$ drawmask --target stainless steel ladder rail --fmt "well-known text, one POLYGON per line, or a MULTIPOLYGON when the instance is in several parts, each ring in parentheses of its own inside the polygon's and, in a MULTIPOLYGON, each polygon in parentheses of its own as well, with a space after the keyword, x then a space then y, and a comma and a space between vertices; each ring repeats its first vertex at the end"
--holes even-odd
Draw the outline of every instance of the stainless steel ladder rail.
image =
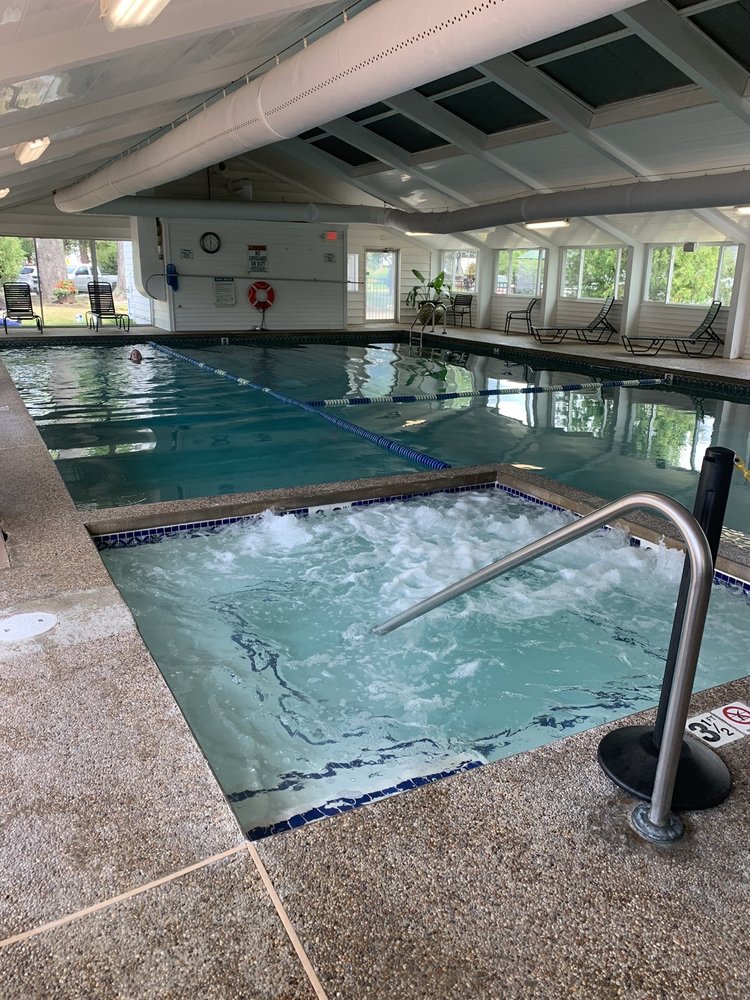
POLYGON ((686 544, 691 573, 683 623, 675 664, 674 679, 669 701, 651 802, 637 805, 631 818, 635 829, 646 839, 657 842, 669 842, 679 839, 683 832, 682 821, 671 812, 672 795, 713 578, 712 556, 705 534, 693 515, 681 504, 669 497, 652 492, 636 492, 621 498, 535 541, 456 582, 374 628, 375 634, 385 634, 482 584, 588 533, 610 521, 638 509, 653 510, 663 515, 679 528, 686 544))

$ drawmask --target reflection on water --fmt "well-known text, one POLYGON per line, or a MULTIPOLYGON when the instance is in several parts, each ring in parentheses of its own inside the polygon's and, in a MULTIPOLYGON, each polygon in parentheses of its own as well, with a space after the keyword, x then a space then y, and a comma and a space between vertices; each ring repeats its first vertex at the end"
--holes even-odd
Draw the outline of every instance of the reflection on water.
MULTIPOLYGON (((143 345, 144 364, 128 364, 129 347, 53 347, 6 351, 2 355, 78 505, 103 506, 293 486, 414 470, 414 462, 397 456, 305 412, 143 345)), ((651 489, 671 495, 691 508, 702 457, 708 445, 722 445, 749 459, 750 406, 744 401, 678 393, 670 388, 633 388, 523 394, 341 408, 329 411, 368 430, 454 465, 500 462, 535 471, 609 499, 637 489, 651 489)), ((312 345, 273 347, 233 346, 183 349, 191 357, 300 400, 516 388, 598 381, 591 373, 538 370, 506 359, 438 349, 412 353, 403 345, 312 345)), ((750 488, 738 476, 730 497, 727 525, 750 534, 750 488)))

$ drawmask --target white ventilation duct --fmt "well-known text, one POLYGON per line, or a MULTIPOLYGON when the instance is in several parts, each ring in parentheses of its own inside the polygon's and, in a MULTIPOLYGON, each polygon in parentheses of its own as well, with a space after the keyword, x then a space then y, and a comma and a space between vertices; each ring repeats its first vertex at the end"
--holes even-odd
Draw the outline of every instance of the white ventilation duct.
POLYGON ((363 223, 384 226, 406 232, 417 231, 429 234, 448 234, 561 217, 572 218, 593 215, 615 215, 713 207, 750 203, 750 171, 736 171, 731 173, 650 182, 642 181, 598 188, 585 188, 547 194, 535 194, 497 203, 438 213, 410 213, 394 209, 349 205, 295 203, 247 203, 146 198, 122 198, 91 211, 95 214, 183 218, 229 219, 318 223, 325 225, 363 223))
POLYGON ((55 204, 63 212, 80 212, 187 175, 222 160, 285 139, 437 77, 443 76, 630 6, 622 0, 578 0, 574 3, 551 0, 381 0, 261 77, 249 83, 145 147, 95 172, 89 177, 56 193, 55 204))

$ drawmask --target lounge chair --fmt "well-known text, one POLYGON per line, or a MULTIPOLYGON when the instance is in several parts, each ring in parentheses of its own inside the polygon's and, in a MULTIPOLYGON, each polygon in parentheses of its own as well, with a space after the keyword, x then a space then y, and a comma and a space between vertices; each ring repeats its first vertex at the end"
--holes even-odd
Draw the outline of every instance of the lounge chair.
POLYGON ((448 308, 451 313, 451 325, 457 326, 457 317, 460 316, 461 322, 460 324, 462 328, 464 324, 464 316, 468 314, 469 320, 469 327, 473 326, 471 311, 472 309, 473 295, 469 294, 458 293, 453 298, 451 304, 448 308))
POLYGON ((608 343, 613 334, 617 333, 616 329, 606 318, 614 303, 614 296, 609 296, 604 302, 599 312, 588 325, 580 327, 568 327, 532 328, 532 333, 536 340, 542 343, 561 343, 569 333, 575 333, 579 340, 589 344, 608 343))
POLYGON ((88 328, 98 330, 100 322, 105 319, 114 319, 118 328, 128 331, 130 326, 130 315, 124 312, 117 312, 114 303, 111 283, 105 282, 88 282, 88 292, 90 303, 90 309, 86 314, 88 328))
POLYGON ((531 312, 539 300, 536 298, 532 298, 527 305, 525 309, 509 311, 506 313, 504 331, 505 334, 511 333, 510 329, 511 323, 515 320, 523 320, 526 325, 528 334, 532 334, 533 330, 531 320, 531 312))
POLYGON ((3 287, 5 302, 5 311, 3 322, 6 336, 8 332, 7 321, 22 321, 28 319, 35 320, 38 332, 43 333, 43 323, 41 317, 34 310, 31 295, 31 286, 27 283, 21 282, 5 283, 3 287))
POLYGON ((651 335, 635 336, 622 335, 622 342, 625 350, 634 355, 644 355, 651 354, 655 356, 665 347, 674 348, 679 352, 691 357, 704 356, 713 357, 725 341, 712 329, 722 304, 720 300, 714 300, 702 322, 691 333, 680 336, 655 336, 651 335))

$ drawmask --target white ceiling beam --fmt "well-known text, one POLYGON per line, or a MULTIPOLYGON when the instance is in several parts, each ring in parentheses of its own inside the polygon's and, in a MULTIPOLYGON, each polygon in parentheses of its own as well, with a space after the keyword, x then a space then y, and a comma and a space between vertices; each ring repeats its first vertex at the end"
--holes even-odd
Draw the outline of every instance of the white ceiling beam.
POLYGON ((214 33, 324 5, 330 0, 253 0, 252 5, 245 0, 224 0, 220 3, 209 3, 204 0, 192 0, 168 6, 151 25, 131 30, 109 31, 98 16, 81 25, 76 23, 69 31, 50 35, 45 30, 46 13, 40 4, 40 14, 35 14, 31 2, 23 18, 24 37, 3 49, 3 58, 0 64, 0 83, 11 83, 55 72, 60 72, 125 54, 132 50, 175 39, 214 33))
POLYGON ((728 239, 740 244, 744 243, 748 243, 748 231, 743 227, 737 224, 729 218, 719 209, 694 209, 693 213, 705 221, 728 239))
POLYGON ((397 111, 414 121, 423 125, 436 134, 473 157, 498 169, 532 190, 547 190, 538 178, 512 166, 500 156, 485 148, 486 137, 484 133, 459 118, 415 91, 409 91, 386 101, 397 111))
POLYGON ((408 174, 427 187, 440 192, 458 203, 468 206, 475 206, 477 202, 467 197, 462 193, 438 181, 427 171, 411 163, 408 154, 398 146, 351 122, 343 119, 328 124, 324 127, 330 134, 401 171, 408 174))
MULTIPOLYGON (((154 104, 163 105, 170 101, 191 101, 190 107, 198 104, 244 71, 244 65, 233 64, 209 72, 188 74, 160 85, 132 91, 104 100, 84 101, 74 98, 59 101, 33 109, 24 110, 20 123, 14 121, 15 115, 10 114, 0 117, 0 145, 8 146, 42 135, 48 135, 60 129, 62 121, 66 129, 80 127, 116 114, 124 114, 145 109, 154 104)), ((175 119, 183 112, 181 108, 176 108, 174 114, 175 119)), ((162 125, 166 116, 162 109, 162 125)))
POLYGON ((527 66, 516 56, 509 54, 492 59, 478 67, 484 73, 516 97, 537 110, 566 131, 582 140, 585 144, 634 176, 644 174, 643 165, 600 135, 591 131, 592 111, 540 72, 527 66))
POLYGON ((748 84, 748 73, 688 19, 680 16, 667 0, 648 0, 616 14, 617 18, 658 53, 705 90, 745 124, 750 124, 750 102, 743 96, 748 84))

